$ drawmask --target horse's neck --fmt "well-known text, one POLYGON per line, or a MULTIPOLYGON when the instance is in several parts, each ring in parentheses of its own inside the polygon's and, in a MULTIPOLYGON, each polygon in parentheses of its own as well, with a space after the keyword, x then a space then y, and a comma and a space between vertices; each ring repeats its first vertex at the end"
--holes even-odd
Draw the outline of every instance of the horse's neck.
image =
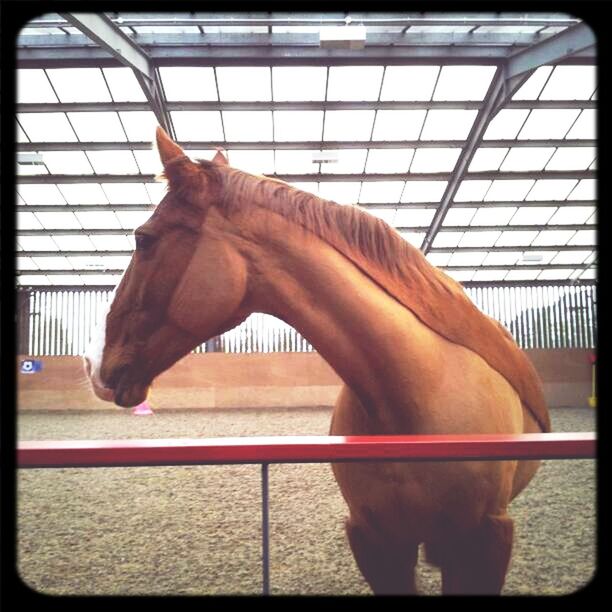
MULTIPOLYGON (((418 321, 415 316, 368 277, 346 257, 320 239, 278 216, 269 214, 263 223, 259 246, 251 244, 248 255, 252 266, 251 309, 270 313, 286 321, 302 333, 353 390, 365 406, 376 406, 376 410, 396 409, 399 402, 406 402, 408 385, 415 401, 426 394, 432 383, 435 346, 431 340, 432 332, 418 321)), ((257 223, 255 214, 250 218, 257 223)))

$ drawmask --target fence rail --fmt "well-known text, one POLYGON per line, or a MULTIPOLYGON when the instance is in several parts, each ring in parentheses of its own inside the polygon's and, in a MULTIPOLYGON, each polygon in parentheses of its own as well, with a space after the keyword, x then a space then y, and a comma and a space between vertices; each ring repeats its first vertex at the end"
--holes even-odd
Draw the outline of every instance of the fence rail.
MULTIPOLYGON (((596 304, 596 285, 586 283, 566 285, 550 283, 525 286, 468 286, 465 290, 477 307, 503 324, 512 334, 521 348, 595 348, 597 335, 596 304)), ((33 356, 60 355, 82 355, 96 326, 112 296, 111 289, 94 289, 28 288, 19 290, 17 321, 19 353, 33 356)), ((194 352, 305 352, 314 350, 308 341, 289 325, 269 315, 255 313, 235 329, 211 340, 196 348, 194 352)))
POLYGON ((596 435, 589 433, 572 433, 505 435, 490 435, 370 436, 314 436, 300 437, 290 436, 165 440, 32 441, 19 443, 17 450, 17 466, 21 468, 108 467, 249 463, 261 463, 262 539, 262 593, 268 595, 270 586, 269 554, 269 463, 297 463, 348 461, 415 461, 533 459, 584 459, 596 457, 596 435))

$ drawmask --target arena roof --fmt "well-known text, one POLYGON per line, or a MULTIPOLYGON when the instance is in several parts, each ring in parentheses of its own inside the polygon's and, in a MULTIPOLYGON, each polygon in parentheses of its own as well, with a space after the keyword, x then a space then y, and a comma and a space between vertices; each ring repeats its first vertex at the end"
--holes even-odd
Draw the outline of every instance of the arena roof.
POLYGON ((211 158, 217 146, 226 148, 231 166, 283 179, 301 188, 346 205, 355 204, 390 223, 436 265, 461 282, 570 281, 596 278, 596 119, 597 95, 595 37, 581 20, 563 14, 461 13, 230 13, 127 13, 46 15, 29 22, 18 37, 17 92, 18 175, 17 192, 17 263, 19 285, 115 285, 135 248, 131 231, 147 219, 165 187, 153 178, 162 168, 151 144, 156 126, 161 123, 194 158, 211 158), (320 44, 321 27, 366 28, 362 49, 320 44))

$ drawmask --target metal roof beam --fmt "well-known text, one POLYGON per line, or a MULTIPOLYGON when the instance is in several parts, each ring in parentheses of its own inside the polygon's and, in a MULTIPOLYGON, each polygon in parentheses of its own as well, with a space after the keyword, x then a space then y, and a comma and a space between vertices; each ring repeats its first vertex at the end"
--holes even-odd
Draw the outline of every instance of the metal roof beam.
MULTIPOLYGON (((212 149, 221 146, 227 150, 289 150, 368 149, 441 148, 463 148, 466 142, 462 140, 444 140, 376 141, 261 141, 240 142, 232 141, 189 141, 179 140, 178 143, 187 151, 212 149)), ((151 150, 153 141, 126 141, 124 142, 37 142, 17 143, 18 152, 41 151, 89 151, 112 150, 151 150)), ((597 141, 589 139, 567 139, 539 140, 532 139, 509 140, 484 140, 479 143, 479 148, 540 147, 597 147, 597 141)))
POLYGON ((132 69, 158 121, 170 135, 174 136, 172 124, 165 106, 161 85, 156 69, 147 53, 118 27, 105 14, 83 13, 60 13, 60 15, 85 34, 85 36, 94 42, 124 65, 132 69))
MULTIPOLYGON (((264 176, 287 182, 326 182, 330 181, 339 182, 362 181, 448 181, 447 192, 452 188, 453 198, 463 173, 458 178, 456 174, 450 173, 361 173, 321 174, 317 173, 305 174, 281 174, 269 173, 264 176)), ((133 183, 156 182, 155 174, 101 174, 79 175, 45 174, 43 175, 23 175, 18 177, 18 184, 61 184, 84 183, 133 183)), ((523 180, 530 179, 534 180, 547 179, 595 179, 597 175, 595 171, 589 170, 571 171, 554 171, 515 171, 497 172, 493 171, 469 173, 469 179, 474 180, 508 180, 512 179, 523 180)), ((445 206, 446 197, 443 197, 440 207, 445 206)))
MULTIPOLYGON (((16 208, 17 212, 111 212, 134 211, 152 211, 156 208, 154 204, 69 204, 47 205, 18 204, 16 208)), ((538 207, 558 207, 562 206, 583 207, 596 207, 598 202, 591 200, 566 200, 560 201, 550 200, 546 201, 534 200, 532 201, 480 201, 458 202, 453 204, 453 208, 496 208, 519 207, 523 208, 538 207)), ((422 209, 430 209, 439 207, 439 202, 423 202, 407 203, 386 202, 382 203, 358 203, 359 208, 367 209, 397 209, 401 210, 422 209)))
MULTIPOLYGON (((480 252, 498 253, 507 252, 546 252, 569 251, 591 251, 595 249, 595 246, 575 245, 548 245, 544 246, 503 246, 481 247, 432 247, 429 253, 480 252)), ((105 251, 95 250, 63 251, 31 251, 17 251, 17 257, 40 257, 45 258, 49 257, 92 256, 133 256, 134 250, 109 250, 105 251)))
MULTIPOLYGON (((597 224, 586 224, 560 225, 549 225, 545 226, 529 225, 487 226, 446 226, 440 229, 441 232, 464 232, 468 231, 472 232, 495 231, 532 231, 555 230, 596 230, 597 224)), ((17 229, 17 236, 80 235, 127 235, 132 234, 132 230, 125 229, 109 228, 105 229, 99 228, 94 229, 17 229)), ((398 232, 423 232, 426 228, 422 226, 404 226, 395 228, 398 232)), ((64 255, 67 251, 61 253, 64 255)), ((584 248, 592 248, 587 246, 584 248)), ((516 247, 520 249, 523 247, 516 247)))
MULTIPOLYGON (((187 101, 183 102, 166 102, 167 111, 307 111, 360 110, 424 110, 441 109, 470 110, 479 109, 483 103, 479 101, 300 101, 263 101, 247 102, 225 101, 187 101)), ((149 104, 142 102, 71 102, 67 103, 19 103, 16 109, 18 113, 77 112, 102 112, 145 111, 150 109, 149 104)), ((596 109, 599 103, 594 100, 522 100, 508 102, 504 108, 519 109, 596 109)))

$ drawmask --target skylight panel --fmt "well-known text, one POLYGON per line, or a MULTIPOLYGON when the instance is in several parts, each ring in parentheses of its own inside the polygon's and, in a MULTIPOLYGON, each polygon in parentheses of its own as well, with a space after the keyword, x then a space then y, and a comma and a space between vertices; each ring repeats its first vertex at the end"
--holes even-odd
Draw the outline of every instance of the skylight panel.
POLYGON ((448 65, 442 67, 433 96, 433 100, 483 100, 496 70, 496 66, 480 66, 474 65, 468 66, 448 65))
POLYGON ((509 148, 495 148, 479 147, 476 151, 469 166, 468 172, 489 171, 497 171, 500 165, 508 152, 509 148))
POLYGON ((156 175, 162 172, 163 168, 158 152, 153 150, 135 150, 133 151, 138 167, 138 172, 144 174, 152 174, 156 175))
POLYGON ((418 202, 440 202, 447 185, 447 181, 433 181, 409 180, 406 183, 401 199, 401 203, 418 202))
POLYGON ((151 217, 151 211, 116 211, 116 215, 123 229, 133 230, 143 224, 151 217))
POLYGON ((500 168, 501 171, 538 171, 543 170, 545 166, 555 151, 555 147, 512 147, 504 160, 500 168))
POLYGON ((448 262, 452 254, 448 253, 429 252, 426 256, 427 260, 433 265, 437 267, 444 267, 448 265, 448 262))
POLYGON ((150 142, 154 141, 158 122, 153 112, 149 111, 129 111, 125 112, 119 112, 119 115, 129 141, 139 141, 150 142))
POLYGON ((86 211, 82 212, 76 212, 75 214, 79 222, 85 230, 92 229, 121 229, 121 226, 114 212, 110 211, 86 211))
POLYGON ((175 130, 177 139, 181 141, 215 141, 219 142, 224 140, 221 118, 221 113, 218 111, 171 111, 170 113, 175 130))
POLYGON ((438 109, 428 110, 421 136, 421 140, 465 140, 470 132, 473 123, 478 111, 474 110, 438 109))
POLYGON ((329 141, 336 141, 369 140, 372 129, 372 124, 375 114, 375 110, 335 110, 326 112, 324 128, 324 140, 329 141))
POLYGON ((451 256, 447 265, 452 266, 480 266, 487 255, 487 251, 468 251, 470 252, 455 251, 451 256))
POLYGON ((367 157, 366 172, 371 173, 407 173, 414 154, 414 149, 370 149, 367 157))
POLYGON ((17 184, 16 188, 18 193, 25 203, 31 205, 41 205, 48 204, 50 205, 65 204, 66 201, 56 185, 48 184, 17 184))
POLYGON ((387 66, 385 71, 382 89, 380 97, 381 101, 430 101, 440 68, 439 66, 387 66))
POLYGON ((551 206, 546 207, 530 206, 525 206, 523 207, 519 207, 516 213, 509 223, 512 225, 545 225, 553 215, 556 209, 551 206))
POLYGON ((89 236, 85 235, 59 234, 53 234, 51 237, 57 245, 61 251, 85 251, 94 250, 94 245, 89 236))
MULTIPOLYGON (((422 126, 426 116, 427 110, 381 110, 376 113, 374 129, 372 137, 373 140, 388 141, 417 140, 421 131, 422 126)), ((366 138, 369 139, 369 131, 366 138)), ((372 111, 362 111, 365 112, 374 112, 372 111)))
POLYGON ((312 161, 314 152, 313 150, 276 150, 274 156, 276 174, 294 174, 319 173, 319 164, 312 161))
POLYGON ((72 112, 67 113, 71 123, 75 130, 80 141, 89 142, 126 142, 126 137, 116 112, 72 112))
POLYGON ((133 250, 133 246, 126 235, 103 235, 98 234, 90 236, 90 239, 93 244, 95 249, 102 251, 119 250, 124 250, 126 251, 133 250))
POLYGON ((519 139, 557 139, 564 138, 566 133, 570 128, 580 112, 578 109, 534 109, 531 112, 518 136, 519 139))
POLYGON ((16 257, 16 270, 38 270, 40 269, 31 257, 16 257))
MULTIPOLYGON (((367 208, 362 208, 363 211, 382 220, 392 227, 394 224, 394 219, 396 215, 397 209, 391 208, 383 208, 369 207, 367 208)), ((405 225, 400 223, 394 225, 405 225)))
POLYGON ((575 234, 567 243, 569 245, 587 246, 591 246, 595 247, 597 243, 597 236, 595 230, 578 230, 575 234))
POLYGON ((24 142, 29 142, 29 140, 27 136, 21 127, 18 123, 16 123, 16 127, 17 129, 16 134, 17 138, 17 142, 21 143, 24 142))
POLYGON ((41 69, 17 69, 17 80, 16 97, 17 103, 56 103, 58 100, 45 74, 45 71, 41 69))
POLYGON ((503 231, 494 246, 530 246, 535 237, 537 236, 538 232, 537 230, 522 230, 518 231, 503 231))
POLYGON ((492 140, 515 139, 529 113, 529 109, 502 109, 495 115, 488 125, 483 138, 485 140, 492 140))
POLYGON ((35 256, 31 258, 37 266, 42 270, 61 270, 66 269, 70 270, 73 269, 66 257, 61 256, 53 257, 43 257, 35 256))
MULTIPOLYGON (((151 202, 147 191, 143 183, 103 183, 101 186, 108 199, 111 204, 150 204, 151 202)), ((150 211, 146 216, 150 216, 150 211)))
POLYGON ((573 269, 567 268, 569 269, 544 269, 539 275, 537 280, 564 280, 568 279, 573 272, 573 269))
POLYGON ((168 101, 218 101, 217 89, 215 79, 214 69, 210 67, 176 66, 170 67, 160 67, 159 72, 165 94, 168 101))
POLYGON ((333 66, 329 68, 329 74, 327 94, 327 100, 333 101, 338 100, 355 101, 374 100, 378 99, 383 71, 383 66, 333 66))
POLYGON ((537 180, 534 186, 530 191, 526 198, 527 201, 540 200, 565 200, 577 183, 577 179, 545 179, 541 180, 537 180))
POLYGON ((593 109, 583 109, 580 114, 580 115, 572 127, 567 134, 566 138, 571 139, 597 139, 596 126, 596 111, 593 109))
POLYGON ((429 227, 435 213, 435 209, 415 208, 398 208, 396 213, 393 209, 385 209, 393 213, 395 212, 395 216, 393 220, 393 224, 398 227, 429 227))
POLYGON ((515 207, 499 207, 489 208, 483 207, 478 209, 471 221, 471 225, 475 226, 482 225, 507 225, 518 209, 515 207))
POLYGON ((82 229, 82 227, 74 213, 70 212, 38 212, 37 217, 45 229, 82 229))
POLYGON ((594 147, 559 147, 546 166, 546 170, 585 170, 591 166, 597 154, 597 149, 594 147))
POLYGON ((538 265, 548 265, 557 253, 554 251, 538 251, 531 249, 528 251, 523 251, 517 265, 522 266, 533 266, 535 262, 538 265))
POLYGON ((107 151, 87 151, 87 156, 96 174, 137 174, 139 170, 133 155, 131 151, 127 150, 109 150, 107 151))
POLYGON ((550 262, 553 264, 567 265, 568 264, 574 264, 578 265, 583 264, 588 256, 591 255, 592 251, 587 250, 583 251, 562 251, 556 254, 555 258, 550 262))
POLYGON ((541 269, 525 269, 513 270, 509 271, 505 278, 506 281, 512 281, 535 280, 541 272, 541 269))
POLYGON ((57 251, 57 246, 50 236, 46 236, 17 236, 17 242, 21 248, 26 251, 57 251))
POLYGON ((323 111, 273 111, 274 127, 274 137, 276 141, 309 141, 313 140, 320 141, 323 127, 323 111))
POLYGON ((367 153, 367 149, 343 149, 338 151, 329 150, 325 150, 325 153, 335 153, 337 156, 337 162, 333 163, 321 163, 321 173, 335 174, 352 173, 358 174, 363 172, 367 153))
POLYGON ((104 192, 99 184, 91 183, 72 183, 68 184, 63 184, 59 185, 59 189, 68 204, 74 205, 89 204, 107 204, 108 200, 104 192))
POLYGON ((419 249, 425 237, 425 232, 413 232, 403 231, 398 233, 400 236, 414 247, 419 249))
POLYGON ((478 202, 482 201, 491 185, 492 181, 488 180, 463 180, 460 185, 455 195, 454 200, 456 202, 478 202))
POLYGON ((468 226, 470 223, 476 211, 476 208, 453 208, 451 207, 444 218, 443 225, 444 227, 459 226, 468 226))
POLYGON ((66 117, 65 113, 18 113, 17 116, 20 124, 31 142, 75 142, 77 138, 71 126, 66 117))
POLYGON ((146 97, 135 76, 133 70, 127 67, 112 67, 110 68, 102 68, 103 74, 114 102, 146 102, 146 97))
POLYGON ((28 212, 17 212, 16 226, 18 230, 26 230, 43 229, 42 225, 34 213, 28 212))
POLYGON ((540 66, 527 80, 512 97, 513 100, 535 100, 537 99, 553 68, 552 66, 540 66))
POLYGON ((362 185, 361 192, 359 199, 360 204, 369 202, 374 203, 398 203, 404 186, 404 181, 364 181, 362 185))
POLYGON ((533 185, 535 181, 528 180, 500 179, 502 180, 494 180, 485 197, 485 201, 522 201, 525 197, 533 185))
POLYGON ((118 285, 121 280, 122 276, 121 274, 90 274, 86 275, 83 275, 80 277, 83 285, 107 285, 114 286, 118 285))
POLYGON ((451 172, 454 168, 462 149, 458 148, 417 148, 410 169, 411 174, 412 173, 451 172))
POLYGON ((595 207, 587 206, 564 206, 566 205, 560 207, 550 219, 548 223, 552 225, 569 224, 578 224, 585 223, 595 211, 595 207))
POLYGON ((548 246, 565 245, 573 236, 575 232, 574 230, 542 230, 531 244, 534 246, 548 246))
POLYGON ((252 174, 272 174, 275 172, 274 151, 270 150, 230 150, 228 153, 230 165, 235 168, 239 169, 252 174))
POLYGON ((188 26, 190 25, 159 25, 149 26, 145 25, 143 26, 133 26, 133 29, 139 34, 143 33, 158 34, 197 34, 201 32, 196 25, 188 26))
POLYGON ((507 274, 507 270, 501 270, 487 269, 485 270, 477 270, 472 278, 473 281, 503 281, 507 274))
POLYGON ((488 252, 487 256, 482 263, 485 265, 515 265, 521 257, 522 253, 519 251, 514 251, 510 252, 506 251, 492 251, 488 252))
POLYGON ((288 183, 297 189, 309 193, 316 195, 319 195, 319 183, 312 181, 299 181, 295 182, 288 183))
POLYGON ((597 200, 596 179, 582 179, 569 195, 567 199, 574 200, 597 200))
POLYGON ((441 231, 437 233, 437 234, 432 245, 434 247, 457 247, 464 233, 465 232, 447 231, 441 231))
POLYGON ((479 26, 475 32, 475 34, 493 33, 500 34, 531 34, 537 32, 541 27, 541 25, 508 25, 486 26, 488 25, 479 26))
POLYGON ((61 102, 111 102, 111 97, 108 88, 102 75, 101 69, 97 68, 61 68, 57 69, 47 69, 47 74, 61 102))
POLYGON ((216 69, 220 100, 224 101, 271 101, 271 71, 269 67, 233 67, 217 67, 216 69))
POLYGON ((467 269, 465 270, 445 270, 446 274, 458 282, 466 282, 472 280, 476 271, 471 269, 467 269))
POLYGON ((411 25, 409 31, 411 33, 441 33, 462 34, 467 33, 475 27, 470 24, 461 25, 455 24, 442 24, 440 25, 411 25))
POLYGON ((26 164, 17 162, 16 167, 16 171, 18 176, 47 175, 49 174, 48 168, 44 164, 26 164))
POLYGON ((596 66, 564 65, 560 66, 556 66, 554 71, 543 90, 540 96, 541 100, 588 100, 596 89, 596 66))
POLYGON ((273 133, 272 128, 272 111, 223 111, 223 122, 225 130, 226 139, 229 141, 271 141, 273 133))
POLYGON ((159 182, 149 183, 145 183, 145 188, 148 194, 150 201, 154 204, 158 204, 161 200, 166 195, 167 189, 167 185, 165 181, 161 181, 159 182))
POLYGON ((282 25, 272 26, 272 33, 293 34, 291 33, 298 34, 306 33, 309 34, 318 34, 320 30, 319 26, 304 26, 282 25))
POLYGON ((321 101, 325 99, 325 94, 327 71, 326 67, 310 66, 274 66, 272 70, 273 96, 275 101, 321 101))
POLYGON ((82 270, 85 269, 105 269, 104 261, 102 257, 98 255, 92 255, 90 256, 68 256, 67 259, 69 262, 68 269, 82 270))
POLYGON ((42 151, 43 160, 50 172, 54 174, 73 174, 80 175, 93 174, 93 170, 89 161, 83 151, 42 151))
POLYGON ((353 204, 357 203, 361 186, 361 182, 319 182, 319 196, 325 199, 332 200, 340 204, 353 204))
POLYGON ((459 242, 459 247, 490 247, 494 245, 500 236, 501 231, 466 231, 459 242))

